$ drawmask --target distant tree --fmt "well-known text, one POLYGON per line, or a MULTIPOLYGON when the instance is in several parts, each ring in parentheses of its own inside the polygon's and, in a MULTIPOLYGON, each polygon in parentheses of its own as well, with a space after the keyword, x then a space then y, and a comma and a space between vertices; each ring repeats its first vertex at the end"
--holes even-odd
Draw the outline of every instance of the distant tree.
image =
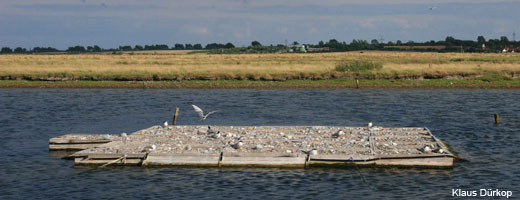
POLYGON ((124 51, 131 51, 132 49, 133 48, 129 45, 124 45, 126 46, 119 46, 119 50, 124 51))
POLYGON ((0 52, 0 53, 4 54, 9 53, 13 53, 12 49, 8 47, 3 47, 0 52))
POLYGON ((486 43, 486 39, 482 36, 478 36, 477 39, 478 44, 485 44, 486 43))
POLYGON ((193 49, 193 45, 188 43, 189 44, 185 44, 185 49, 193 49))
POLYGON ((374 45, 378 45, 379 44, 378 40, 374 39, 372 41, 371 39, 371 44, 374 45))
POLYGON ((70 47, 65 51, 72 52, 76 52, 74 53, 82 52, 86 52, 86 49, 82 46, 81 46, 77 45, 79 46, 70 47))
POLYGON ((224 47, 225 48, 235 48, 235 46, 231 43, 229 42, 225 44, 224 47))
POLYGON ((195 49, 202 49, 202 45, 200 44, 196 44, 192 47, 195 49))
POLYGON ((143 46, 139 45, 135 45, 133 49, 133 50, 138 51, 144 50, 143 46))
POLYGON ((446 44, 449 45, 456 45, 456 39, 455 41, 454 37, 450 36, 447 36, 445 40, 446 44))
POLYGON ((505 36, 501 36, 500 39, 500 43, 501 41, 502 45, 507 45, 509 42, 508 38, 505 36))
POLYGON ((25 53, 28 51, 26 49, 21 47, 18 47, 14 49, 14 53, 25 53))
POLYGON ((100 52, 104 50, 97 45, 94 45, 93 50, 93 52, 100 52))
POLYGON ((181 44, 178 43, 174 45, 174 49, 178 50, 182 50, 186 48, 183 46, 185 45, 181 44))
POLYGON ((155 45, 146 45, 144 46, 144 50, 167 50, 169 49, 168 45, 164 44, 159 44, 155 45))
POLYGON ((58 50, 54 48, 50 47, 34 47, 32 51, 35 52, 57 52, 58 50))
POLYGON ((396 45, 402 45, 402 41, 401 40, 397 40, 396 43, 396 45))
POLYGON ((253 41, 251 44, 251 46, 255 47, 256 46, 262 46, 260 42, 256 41, 253 41))
POLYGON ((393 46, 395 44, 391 41, 388 41, 387 45, 389 46, 393 46))
POLYGON ((292 45, 298 45, 300 44, 296 41, 293 41, 292 45))
POLYGON ((325 45, 323 41, 320 41, 318 44, 319 47, 324 47, 324 45, 325 45))

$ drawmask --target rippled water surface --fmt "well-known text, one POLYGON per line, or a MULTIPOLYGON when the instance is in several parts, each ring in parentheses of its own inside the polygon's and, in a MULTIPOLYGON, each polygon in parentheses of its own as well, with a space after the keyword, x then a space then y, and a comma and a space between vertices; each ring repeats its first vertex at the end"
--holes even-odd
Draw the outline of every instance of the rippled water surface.
POLYGON ((188 199, 213 198, 254 199, 292 199, 409 198, 414 199, 451 197, 452 188, 475 190, 482 188, 512 190, 514 197, 518 198, 520 175, 520 90, 178 90, 46 89, 0 89, 0 199, 140 199, 149 198, 188 199), (449 143, 461 156, 470 162, 458 162, 453 169, 399 169, 395 168, 373 169, 281 169, 259 168, 159 168, 117 167, 95 170, 85 167, 74 167, 72 161, 59 159, 59 153, 48 151, 48 139, 69 133, 112 133, 131 132, 170 120, 175 106, 181 108, 178 124, 200 124, 190 104, 197 104, 203 108, 223 110, 209 118, 206 123, 218 125, 338 125, 361 126, 372 120, 377 125, 394 127, 425 126, 431 129, 433 134, 449 143), (500 113, 502 123, 495 126, 493 116, 496 111, 500 113))

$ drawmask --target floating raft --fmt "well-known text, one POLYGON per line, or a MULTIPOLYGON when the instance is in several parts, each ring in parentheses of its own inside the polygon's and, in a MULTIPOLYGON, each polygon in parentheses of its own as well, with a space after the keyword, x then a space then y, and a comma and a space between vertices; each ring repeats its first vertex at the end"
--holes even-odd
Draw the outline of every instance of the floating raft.
MULTIPOLYGON (((424 167, 453 167, 454 156, 441 141, 434 137, 427 128, 404 128, 321 126, 211 126, 210 130, 205 126, 154 126, 131 134, 126 138, 111 135, 110 142, 91 147, 73 154, 75 165, 108 165, 171 166, 200 166, 223 167, 229 166, 254 167, 313 167, 332 166, 341 167, 364 166, 368 167, 391 166, 424 167), (316 149, 318 154, 308 154, 303 152, 316 149), (143 149, 152 146, 156 146, 154 150, 147 152, 143 149), (240 141, 244 144, 239 147, 235 145, 240 141), (424 152, 425 145, 431 148, 424 152)), ((107 139, 103 140, 90 140, 101 142, 107 139)), ((71 141, 79 143, 76 139, 71 141)))

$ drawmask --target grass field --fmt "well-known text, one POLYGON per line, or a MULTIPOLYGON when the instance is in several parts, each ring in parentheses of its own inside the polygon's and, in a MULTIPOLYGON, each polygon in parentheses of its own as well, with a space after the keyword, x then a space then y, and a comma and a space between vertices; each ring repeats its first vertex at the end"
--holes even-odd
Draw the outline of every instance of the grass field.
POLYGON ((122 55, 99 54, 49 55, 0 55, 0 78, 5 79, 28 80, 158 80, 286 80, 323 80, 343 78, 350 79, 454 79, 460 78, 501 79, 507 80, 520 75, 520 54, 432 53, 406 52, 350 52, 328 53, 290 54, 208 54, 198 53, 192 54, 188 51, 148 51, 139 53, 128 52, 122 55), (383 67, 367 70, 349 71, 341 72, 336 70, 337 65, 352 62, 369 62, 376 63, 383 67))

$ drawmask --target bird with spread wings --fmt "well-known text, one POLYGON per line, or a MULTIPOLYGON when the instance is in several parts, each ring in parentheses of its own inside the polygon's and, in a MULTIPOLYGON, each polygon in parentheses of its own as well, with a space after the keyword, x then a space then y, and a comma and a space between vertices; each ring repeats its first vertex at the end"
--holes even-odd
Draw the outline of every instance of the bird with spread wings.
POLYGON ((210 112, 208 112, 205 116, 202 109, 195 105, 192 105, 192 106, 195 111, 196 112, 197 112, 200 118, 200 122, 201 121, 205 120, 208 116, 214 113, 219 112, 219 110, 215 110, 210 112))

